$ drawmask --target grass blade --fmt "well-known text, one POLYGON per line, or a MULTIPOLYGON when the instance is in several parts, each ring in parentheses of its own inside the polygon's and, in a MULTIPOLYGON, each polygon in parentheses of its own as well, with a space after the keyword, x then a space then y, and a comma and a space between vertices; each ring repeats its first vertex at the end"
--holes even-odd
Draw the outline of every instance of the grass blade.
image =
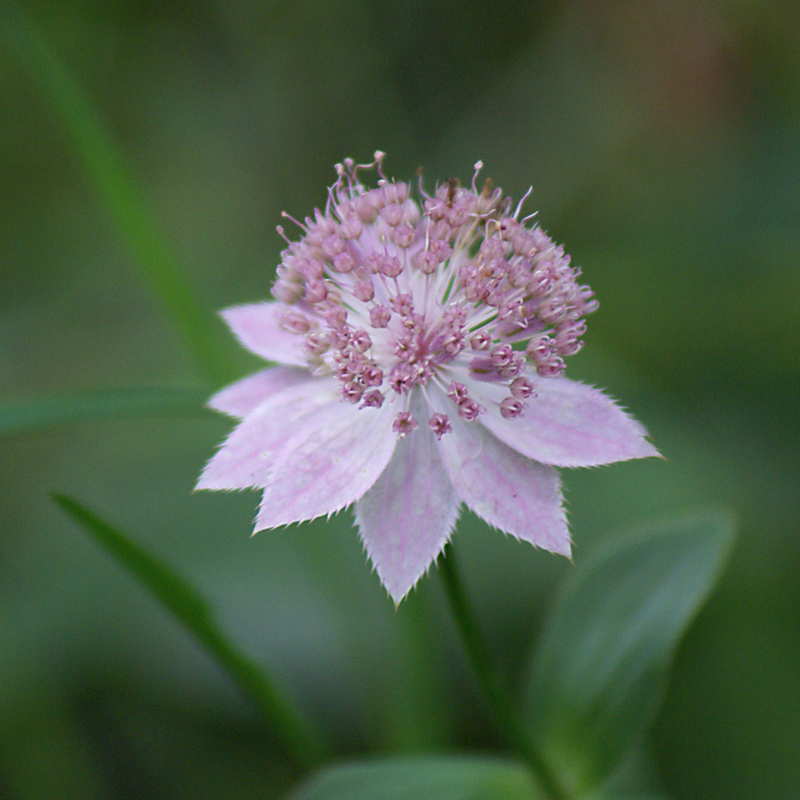
POLYGON ((303 715, 290 703, 258 666, 234 647, 216 625, 210 606, 200 594, 170 568, 160 562, 126 535, 69 496, 52 494, 54 501, 71 517, 99 544, 130 571, 209 651, 279 734, 287 754, 301 769, 308 769, 319 762, 323 753, 320 739, 303 715))
POLYGON ((0 436, 15 435, 56 428, 64 425, 156 416, 192 416, 207 413, 203 406, 208 394, 205 390, 182 388, 147 388, 97 390, 70 395, 0 404, 0 436))
POLYGON ((17 5, 8 1, 1 4, 0 31, 9 47, 52 101, 80 154, 87 172, 105 203, 118 230, 132 252, 142 272, 174 319, 203 376, 215 386, 232 378, 223 358, 221 326, 199 303, 177 264, 174 254, 158 234, 128 165, 111 132, 87 95, 17 5))

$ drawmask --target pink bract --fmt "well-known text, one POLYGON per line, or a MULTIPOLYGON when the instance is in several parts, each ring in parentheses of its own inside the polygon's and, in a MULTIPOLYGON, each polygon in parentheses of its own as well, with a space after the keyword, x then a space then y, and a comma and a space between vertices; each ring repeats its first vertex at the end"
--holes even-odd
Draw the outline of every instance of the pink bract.
POLYGON ((551 552, 570 555, 570 542, 556 467, 591 466, 659 454, 645 439, 645 429, 600 391, 563 377, 566 358, 581 349, 585 315, 598 306, 589 288, 576 282, 580 272, 540 228, 526 224, 499 189, 475 187, 480 163, 468 189, 451 180, 415 201, 407 184, 384 178, 380 152, 370 165, 337 164, 338 180, 330 190, 327 206, 300 225, 302 237, 284 249, 271 301, 229 308, 222 315, 243 345, 266 360, 280 363, 220 391, 209 405, 241 420, 201 475, 198 489, 264 489, 255 531, 332 514, 354 503, 356 520, 365 548, 390 596, 398 604, 438 556, 453 531, 462 502, 491 525, 551 552), (359 173, 377 167, 379 178, 374 189, 363 186, 359 173))

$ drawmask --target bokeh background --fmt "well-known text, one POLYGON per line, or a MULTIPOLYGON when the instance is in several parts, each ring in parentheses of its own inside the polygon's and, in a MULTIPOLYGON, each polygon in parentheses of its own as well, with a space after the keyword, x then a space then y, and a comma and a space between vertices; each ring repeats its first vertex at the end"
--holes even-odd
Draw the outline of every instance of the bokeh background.
MULTIPOLYGON (((405 179, 423 164, 427 182, 471 175, 474 161, 515 199, 534 186, 527 207, 580 264, 601 305, 568 375, 604 386, 644 422, 667 459, 564 473, 577 558, 597 539, 638 522, 704 508, 731 507, 741 522, 740 536, 722 582, 681 646, 651 745, 653 770, 676 799, 800 797, 800 492, 800 6, 788 0, 466 2, 155 0, 27 0, 23 8, 49 45, 87 91, 127 156, 158 230, 175 252, 192 287, 208 311, 267 296, 282 242, 275 231, 282 209, 300 218, 324 202, 335 161, 385 150, 387 173, 405 179)), ((365 561, 349 511, 332 520, 248 537, 258 495, 191 494, 196 475, 230 426, 210 413, 79 424, 7 436, 0 441, 0 798, 258 798, 282 796, 290 778, 268 732, 199 648, 139 586, 57 509, 47 492, 68 492, 108 517, 204 589, 236 642, 276 674, 326 726, 343 754, 497 749, 499 742, 460 654, 434 570, 396 613, 365 561)), ((0 400, 12 402, 97 389, 160 386, 207 389, 117 228, 54 104, 7 41, 0 44, 0 400)), ((465 576, 498 660, 510 676, 520 673, 553 587, 571 567, 562 560, 496 534, 466 515, 455 537, 465 576)), ((258 366, 230 342, 227 366, 237 376, 258 366)))

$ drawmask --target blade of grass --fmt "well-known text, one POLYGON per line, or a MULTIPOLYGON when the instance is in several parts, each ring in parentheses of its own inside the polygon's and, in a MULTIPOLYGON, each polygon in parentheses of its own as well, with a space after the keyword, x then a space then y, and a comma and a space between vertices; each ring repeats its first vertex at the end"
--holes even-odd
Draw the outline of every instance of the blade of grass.
POLYGON ((68 496, 53 493, 53 500, 88 533, 91 537, 137 577, 208 650, 278 733, 287 755, 304 771, 321 762, 323 754, 321 739, 310 723, 278 689, 275 683, 253 662, 234 647, 217 626, 210 606, 200 594, 170 568, 160 562, 126 535, 68 496))
POLYGON ((111 132, 85 92, 16 4, 7 0, 0 4, 0 29, 10 50, 15 54, 55 105, 82 158, 87 172, 105 203, 118 230, 132 252, 142 272, 175 321, 201 374, 216 387, 232 378, 223 356, 221 327, 209 312, 201 306, 177 264, 174 254, 158 233, 131 171, 111 132))
POLYGON ((208 394, 205 390, 182 388, 133 388, 99 390, 64 396, 60 396, 0 404, 0 436, 23 434, 58 427, 62 425, 164 415, 177 416, 192 416, 207 413, 204 404, 208 394))

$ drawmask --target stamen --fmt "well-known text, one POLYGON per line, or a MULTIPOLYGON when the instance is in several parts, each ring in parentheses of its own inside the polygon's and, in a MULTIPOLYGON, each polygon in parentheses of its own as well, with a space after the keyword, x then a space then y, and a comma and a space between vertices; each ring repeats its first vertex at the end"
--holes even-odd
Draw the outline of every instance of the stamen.
POLYGON ((374 328, 385 328, 388 326, 391 316, 391 310, 385 306, 381 305, 375 305, 369 312, 370 325, 374 328))
POLYGON ((371 280, 358 280, 354 285, 353 292, 356 297, 363 302, 369 302, 374 298, 375 292, 374 286, 371 280))
POLYGON ((436 436, 438 440, 441 440, 442 436, 446 433, 452 432, 452 426, 447 415, 440 413, 435 413, 430 419, 428 423, 430 429, 436 436))
POLYGON ((409 411, 398 412, 392 426, 392 430, 402 438, 412 431, 416 430, 419 426, 416 420, 409 411))
POLYGON ((381 407, 384 401, 384 396, 382 392, 376 389, 372 389, 364 393, 360 408, 365 408, 369 407, 373 408, 377 408, 381 407))
POLYGON ((488 350, 492 342, 492 337, 487 331, 484 330, 477 332, 470 337, 470 344, 473 350, 480 351, 488 350))
POLYGON ((362 396, 364 388, 354 381, 351 381, 346 383, 343 389, 343 396, 346 401, 353 404, 358 403, 362 396))
POLYGON ((500 404, 500 412, 504 419, 509 419, 517 417, 522 413, 523 405, 521 401, 512 397, 507 397, 500 404))
POLYGON ((527 378, 523 376, 515 378, 511 383, 510 388, 512 396, 520 400, 524 400, 533 396, 533 383, 527 378))
MULTIPOLYGON (((403 398, 400 406, 407 409, 411 395, 433 380, 444 390, 462 420, 472 421, 486 410, 474 399, 476 382, 499 385, 508 393, 498 407, 505 420, 521 415, 526 401, 535 396, 532 377, 548 378, 564 374, 565 358, 581 350, 585 316, 598 306, 590 287, 577 283, 581 272, 541 228, 528 224, 535 214, 518 219, 531 189, 515 205, 487 180, 479 193, 478 178, 484 164, 476 162, 469 187, 453 179, 438 185, 431 197, 423 191, 420 173, 417 200, 410 198, 409 184, 387 179, 383 169, 384 152, 377 151, 371 164, 357 164, 349 158, 336 165, 336 182, 329 188, 324 212, 318 209, 302 223, 283 212, 301 231, 300 241, 290 242, 282 226, 276 229, 287 242, 272 293, 282 307, 279 317, 282 328, 303 337, 302 350, 313 373, 338 379, 343 399, 364 408, 380 407, 388 390, 403 398), (367 189, 359 180, 359 170, 375 170, 378 185, 367 189)), ((433 411, 426 395, 429 427, 439 439, 452 429, 451 415, 433 411)), ((401 436, 413 428, 411 413, 402 410, 394 422, 401 436)))
POLYGON ((282 211, 281 216, 290 220, 296 224, 300 229, 308 233, 308 230, 306 226, 287 213, 286 211, 282 211))
POLYGON ((512 216, 515 220, 517 218, 520 211, 524 202, 529 196, 532 192, 532 185, 525 193, 520 200, 512 216))
POLYGON ((480 171, 484 167, 484 163, 479 159, 474 165, 474 169, 475 171, 471 182, 472 190, 477 194, 476 184, 476 180, 480 171))
POLYGON ((324 281, 318 280, 313 280, 306 283, 305 297, 306 301, 313 304, 323 301, 327 295, 327 287, 324 281))
POLYGON ((458 413, 461 418, 467 421, 471 421, 477 418, 477 416, 485 410, 485 409, 472 399, 467 398, 457 403, 458 413))
POLYGON ((382 163, 385 156, 384 152, 378 150, 374 154, 374 163, 377 167, 378 173, 382 179, 386 180, 385 176, 382 170, 382 163))
POLYGON ((390 374, 389 383, 390 387, 398 394, 408 394, 414 386, 415 380, 414 371, 409 364, 402 362, 393 368, 390 374))
POLYGON ((363 353, 372 346, 372 342, 367 332, 361 328, 352 333, 350 340, 351 346, 358 352, 363 353))

